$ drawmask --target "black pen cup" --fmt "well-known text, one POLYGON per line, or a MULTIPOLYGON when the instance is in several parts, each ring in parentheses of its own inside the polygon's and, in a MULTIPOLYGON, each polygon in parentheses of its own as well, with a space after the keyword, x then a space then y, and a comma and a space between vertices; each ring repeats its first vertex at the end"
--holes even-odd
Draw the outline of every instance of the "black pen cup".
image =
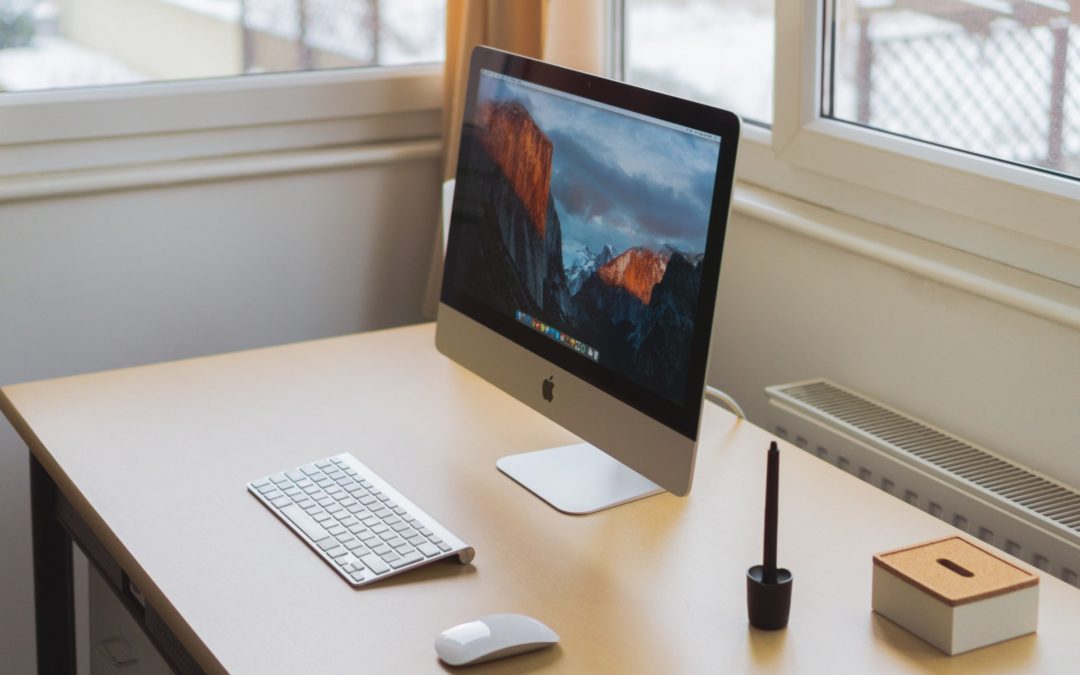
POLYGON ((793 577, 789 570, 781 568, 777 570, 776 583, 767 583, 764 579, 764 567, 756 564, 747 571, 747 609, 750 624, 757 628, 765 630, 778 630, 786 627, 789 616, 793 577))

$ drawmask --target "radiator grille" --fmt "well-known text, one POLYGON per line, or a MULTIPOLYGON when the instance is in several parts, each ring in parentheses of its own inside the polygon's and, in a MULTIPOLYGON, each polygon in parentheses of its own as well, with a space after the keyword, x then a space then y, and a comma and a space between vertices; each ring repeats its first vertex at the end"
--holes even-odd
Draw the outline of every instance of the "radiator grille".
POLYGON ((1002 499, 1035 516, 1052 522, 1075 535, 1080 535, 1080 494, 1066 486, 1026 468, 827 381, 819 380, 775 387, 773 392, 809 407, 847 432, 879 445, 912 461, 932 467, 997 499, 1002 499))

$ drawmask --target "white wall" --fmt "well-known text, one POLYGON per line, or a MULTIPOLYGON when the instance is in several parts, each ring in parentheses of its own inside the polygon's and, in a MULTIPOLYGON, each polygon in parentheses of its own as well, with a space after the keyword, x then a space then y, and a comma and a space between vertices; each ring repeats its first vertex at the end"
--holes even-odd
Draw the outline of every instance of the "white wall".
POLYGON ((764 425, 768 418, 764 386, 823 376, 939 426, 994 451, 998 451, 1075 486, 1080 486, 1080 435, 1076 416, 1080 405, 1080 331, 926 279, 765 222, 736 213, 729 229, 722 267, 710 381, 735 396, 752 420, 764 425))
MULTIPOLYGON (((359 168, 0 204, 0 384, 302 340, 418 321, 438 209, 439 162, 433 157, 359 168)), ((35 672, 27 454, 25 446, 5 420, 0 420, 0 673, 35 672)))

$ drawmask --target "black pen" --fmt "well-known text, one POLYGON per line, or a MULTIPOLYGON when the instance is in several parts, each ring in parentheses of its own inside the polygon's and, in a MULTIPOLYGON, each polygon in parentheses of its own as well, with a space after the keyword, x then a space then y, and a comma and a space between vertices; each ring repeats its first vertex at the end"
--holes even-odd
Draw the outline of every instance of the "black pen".
POLYGON ((778 502, 779 458, 779 450, 776 442, 772 440, 767 457, 766 497, 765 510, 764 537, 763 582, 767 584, 777 584, 777 548, 778 502))

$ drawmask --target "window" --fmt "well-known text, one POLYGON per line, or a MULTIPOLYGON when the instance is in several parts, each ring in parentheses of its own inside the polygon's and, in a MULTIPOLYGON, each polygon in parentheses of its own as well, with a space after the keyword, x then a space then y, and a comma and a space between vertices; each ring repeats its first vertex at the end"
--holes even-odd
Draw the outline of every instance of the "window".
POLYGON ((1080 175, 1080 25, 1080 9, 1072 9, 1067 2, 918 3, 914 2, 867 3, 850 0, 832 0, 827 19, 822 104, 823 116, 985 156, 1074 176, 1080 175))
POLYGON ((445 0, 4 0, 0 5, 0 90, 20 91, 153 81, 165 81, 259 73, 442 61, 443 56, 445 0))
POLYGON ((627 82, 713 104, 736 112, 748 121, 767 127, 772 120, 773 37, 774 33, 773 0, 626 0, 621 10, 625 29, 622 67, 627 82))
POLYGON ((754 124, 744 126, 739 179, 1080 289, 1080 3, 1076 0, 949 0, 812 0, 774 3, 758 0, 614 0, 613 25, 623 39, 611 41, 620 51, 613 59, 626 79, 732 109, 754 124))

